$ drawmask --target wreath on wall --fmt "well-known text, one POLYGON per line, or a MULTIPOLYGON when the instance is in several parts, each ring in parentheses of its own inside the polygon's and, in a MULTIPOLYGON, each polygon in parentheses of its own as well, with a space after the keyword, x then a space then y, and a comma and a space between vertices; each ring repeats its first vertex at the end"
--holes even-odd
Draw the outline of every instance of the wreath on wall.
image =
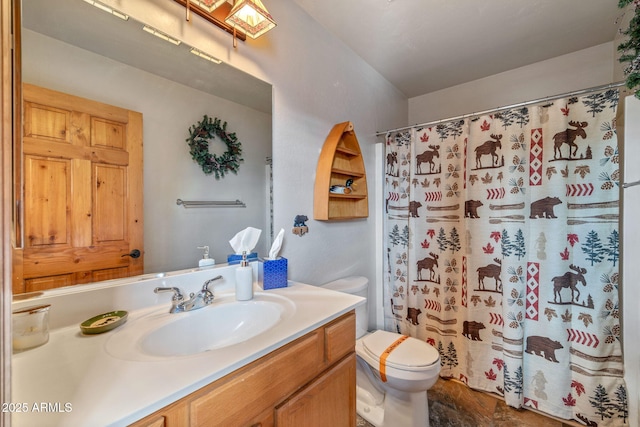
POLYGON ((618 51, 622 53, 619 62, 628 64, 624 71, 626 78, 626 86, 630 89, 635 90, 635 96, 640 99, 640 89, 637 88, 640 86, 640 0, 619 0, 618 4, 619 8, 624 8, 633 3, 632 9, 634 14, 630 21, 629 26, 626 30, 622 30, 621 33, 629 37, 618 46, 618 51))
POLYGON ((223 178, 226 173, 232 172, 236 174, 239 168, 239 162, 244 161, 241 157, 242 151, 241 144, 237 139, 235 133, 228 133, 226 129, 227 121, 221 124, 221 120, 217 118, 213 120, 204 114, 203 120, 190 127, 189 132, 190 136, 186 140, 188 143, 193 160, 199 164, 206 175, 214 174, 216 179, 223 178), (209 152, 209 141, 215 139, 217 137, 226 144, 227 148, 226 152, 221 155, 213 154, 209 152))

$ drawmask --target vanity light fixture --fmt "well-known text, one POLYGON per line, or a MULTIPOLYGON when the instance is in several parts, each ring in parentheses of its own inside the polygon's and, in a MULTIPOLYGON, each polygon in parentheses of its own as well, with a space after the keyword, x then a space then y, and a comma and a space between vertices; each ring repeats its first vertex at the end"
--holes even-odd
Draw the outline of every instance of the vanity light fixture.
POLYGON ((113 15, 125 21, 129 19, 129 16, 123 13, 113 9, 110 7, 96 1, 92 0, 83 0, 87 3, 93 6, 113 15))
POLYGON ((227 2, 227 0, 188 0, 189 2, 198 6, 206 11, 210 13, 212 12, 223 4, 227 2))
POLYGON ((248 36, 254 39, 259 37, 276 26, 275 21, 265 7, 261 0, 236 0, 234 5, 224 22, 234 28, 234 47, 236 46, 235 37, 235 33, 236 29, 244 33, 248 36))
POLYGON ((227 0, 185 0, 186 14, 186 20, 190 22, 190 12, 193 5, 199 7, 201 11, 207 14, 211 14, 218 8, 223 4, 227 3, 227 0))
POLYGON ((255 39, 259 37, 276 26, 276 22, 266 8, 261 0, 173 0, 185 7, 186 13, 186 20, 190 21, 191 12, 195 13, 216 26, 233 35, 233 48, 237 47, 237 39, 244 40, 248 37, 255 39))
POLYGON ((212 62, 218 64, 222 63, 222 61, 203 52, 195 48, 191 48, 190 52, 195 55, 199 56, 199 57, 212 62))
POLYGON ((177 46, 181 44, 181 41, 173 38, 164 33, 159 31, 154 28, 147 25, 146 24, 143 28, 144 31, 155 36, 160 38, 177 46))

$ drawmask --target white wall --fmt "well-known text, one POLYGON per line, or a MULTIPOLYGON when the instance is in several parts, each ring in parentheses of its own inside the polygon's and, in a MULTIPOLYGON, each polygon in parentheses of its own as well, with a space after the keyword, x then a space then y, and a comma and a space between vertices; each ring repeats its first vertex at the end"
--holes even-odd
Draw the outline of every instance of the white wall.
MULTIPOLYGON (((316 164, 325 139, 334 124, 346 121, 352 121, 364 156, 366 169, 369 174, 374 172, 376 131, 406 125, 408 111, 407 98, 354 53, 311 18, 293 0, 271 0, 265 4, 279 25, 260 39, 238 43, 237 49, 233 50, 231 36, 194 16, 191 23, 184 22, 184 8, 175 3, 164 0, 104 0, 103 2, 207 52, 244 71, 274 85, 273 124, 274 224, 276 231, 284 227, 286 234, 282 255, 289 259, 289 278, 316 285, 350 274, 364 275, 372 279, 376 276, 375 259, 375 218, 379 213, 370 197, 369 219, 325 223, 313 220, 313 193, 316 164), (309 234, 299 237, 292 234, 293 220, 298 213, 308 215, 309 234)), ((368 192, 375 195, 374 180, 370 178, 368 192)), ((375 290, 371 286, 370 295, 375 297, 375 290)), ((375 315, 375 310, 371 310, 371 320, 375 315)), ((371 301, 373 307, 381 302, 371 301)))
POLYGON ((448 118, 555 95, 611 83, 613 79, 614 43, 607 43, 484 78, 409 99, 409 124, 415 124, 448 118))
MULTIPOLYGON (((145 272, 159 272, 197 267, 203 251, 196 248, 206 245, 211 247, 211 255, 221 264, 232 251, 228 242, 236 232, 250 225, 264 230, 259 249, 263 253, 267 245, 265 211, 267 205, 265 185, 265 157, 271 155, 271 115, 199 91, 25 29, 23 35, 23 78, 24 82, 114 105, 143 113, 144 169, 144 218, 145 272), (205 175, 191 157, 186 140, 190 126, 202 120, 205 114, 228 122, 228 130, 236 134, 244 149, 238 175, 230 174, 219 180, 205 175), (220 208, 186 209, 176 204, 178 198, 185 200, 242 200, 248 208, 220 208)), ((224 143, 213 140, 210 151, 220 154, 226 150, 224 143)))

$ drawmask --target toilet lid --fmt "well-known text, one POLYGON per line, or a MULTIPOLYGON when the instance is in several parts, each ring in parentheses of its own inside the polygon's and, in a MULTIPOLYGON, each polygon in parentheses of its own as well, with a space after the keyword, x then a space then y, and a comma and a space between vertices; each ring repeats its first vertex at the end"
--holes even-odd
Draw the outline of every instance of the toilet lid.
MULTIPOLYGON (((430 345, 416 338, 408 337, 403 341, 395 345, 393 349, 387 353, 385 363, 387 366, 402 370, 407 370, 424 368, 439 362, 439 352, 430 345)), ((363 348, 369 356, 376 360, 380 360, 381 355, 391 346, 403 336, 399 334, 386 331, 378 330, 362 339, 363 348)))
POLYGON ((327 283, 321 286, 324 288, 342 292, 347 293, 355 294, 362 291, 366 289, 368 285, 368 280, 366 277, 358 276, 350 276, 327 283))

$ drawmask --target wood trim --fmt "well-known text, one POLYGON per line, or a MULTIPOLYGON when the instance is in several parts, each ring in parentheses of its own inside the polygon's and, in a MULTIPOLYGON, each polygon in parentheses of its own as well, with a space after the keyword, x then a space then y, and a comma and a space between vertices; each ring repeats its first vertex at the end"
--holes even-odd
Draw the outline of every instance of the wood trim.
MULTIPOLYGON (((129 192, 127 205, 129 208, 129 222, 128 226, 129 232, 129 252, 134 249, 140 249, 142 254, 139 258, 129 258, 129 276, 143 274, 144 266, 144 245, 143 228, 138 225, 144 222, 143 211, 143 173, 138 176, 134 176, 135 181, 131 181, 128 186, 129 192), (132 203, 131 200, 140 200, 139 204, 132 203)), ((127 129, 127 136, 129 156, 129 165, 139 165, 139 170, 143 170, 143 117, 141 113, 129 111, 129 119, 127 129), (137 139, 139 137, 142 141, 137 139)))
POLYGON ((246 35, 241 32, 234 32, 233 28, 224 22, 232 7, 229 3, 225 3, 210 13, 198 6, 198 5, 191 2, 187 5, 187 0, 174 0, 174 1, 200 16, 206 20, 232 35, 237 39, 244 41, 246 40, 246 35))
MULTIPOLYGON (((24 236, 23 229, 23 209, 22 205, 23 201, 22 195, 23 174, 22 153, 19 147, 21 147, 22 127, 22 103, 18 101, 22 99, 22 85, 18 83, 22 81, 22 59, 21 50, 22 42, 21 32, 22 30, 21 19, 17 19, 22 13, 15 13, 13 19, 13 69, 14 81, 18 84, 13 84, 13 99, 17 102, 12 102, 13 108, 13 126, 14 131, 12 136, 13 144, 12 150, 13 160, 13 168, 12 172, 13 182, 12 215, 13 215, 12 238, 15 248, 22 248, 24 236)), ((15 8, 21 8, 21 2, 15 2, 15 8)))
POLYGON ((101 269, 107 267, 111 268, 131 266, 129 258, 124 258, 120 255, 130 252, 129 246, 121 242, 114 242, 78 248, 66 244, 42 249, 24 248, 23 253, 23 279, 45 276, 101 269), (102 259, 95 259, 95 254, 100 254, 102 259))
POLYGON ((23 147, 32 155, 37 155, 49 158, 67 158, 71 157, 105 163, 122 165, 125 166, 129 164, 130 156, 125 153, 105 148, 95 147, 80 147, 69 144, 49 142, 43 142, 31 137, 25 137, 23 140, 23 147), (60 148, 51 148, 56 146, 60 148))
MULTIPOLYGON (((2 83, 0 84, 1 112, 2 119, 0 160, 2 173, 2 200, 0 212, 1 219, 0 236, 2 240, 0 274, 0 402, 11 402, 11 355, 12 351, 11 330, 11 307, 12 291, 11 287, 12 265, 12 241, 11 237, 13 202, 13 171, 12 167, 13 127, 14 122, 13 111, 13 87, 14 77, 21 77, 13 75, 12 24, 19 21, 19 2, 8 0, 0 0, 0 42, 2 46, 2 54, 0 62, 0 71, 2 75, 2 83)), ((0 412, 0 426, 10 426, 10 412, 0 412)))
POLYGON ((63 109, 71 111, 75 109, 78 98, 82 98, 83 102, 83 111, 96 117, 100 117, 109 120, 123 123, 127 123, 129 118, 129 110, 115 106, 53 90, 25 83, 23 85, 23 96, 25 102, 30 101, 38 104, 38 100, 43 100, 46 105, 51 105, 63 109))

